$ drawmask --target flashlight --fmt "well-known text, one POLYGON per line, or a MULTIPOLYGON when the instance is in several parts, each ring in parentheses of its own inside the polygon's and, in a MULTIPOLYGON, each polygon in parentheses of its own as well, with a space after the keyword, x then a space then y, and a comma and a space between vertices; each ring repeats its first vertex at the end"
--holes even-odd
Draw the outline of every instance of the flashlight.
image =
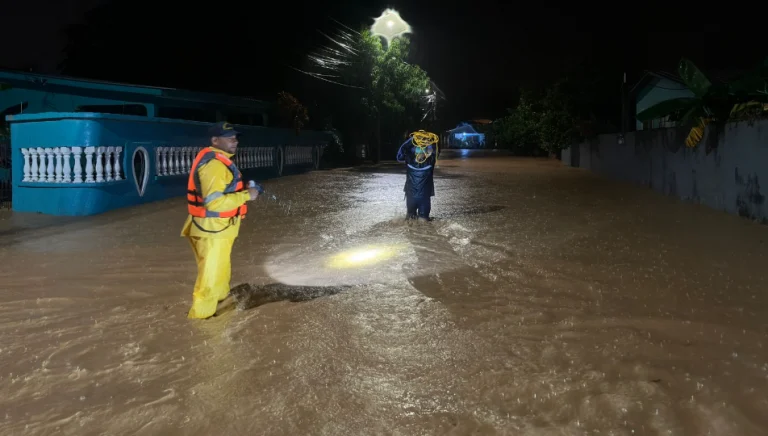
POLYGON ((248 182, 248 188, 253 188, 257 189, 257 190, 260 195, 264 193, 265 192, 263 186, 259 184, 252 180, 248 182))
MULTIPOLYGON (((259 192, 259 196, 265 193, 265 191, 262 185, 252 180, 248 182, 248 188, 255 188, 259 192)), ((273 194, 268 197, 269 198, 276 201, 277 197, 273 194)))

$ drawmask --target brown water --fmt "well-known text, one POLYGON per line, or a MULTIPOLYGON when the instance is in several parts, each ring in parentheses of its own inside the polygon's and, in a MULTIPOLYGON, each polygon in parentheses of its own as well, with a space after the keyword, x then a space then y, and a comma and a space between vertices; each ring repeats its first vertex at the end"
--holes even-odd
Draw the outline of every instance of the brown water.
POLYGON ((205 321, 186 320, 196 270, 188 243, 177 235, 186 213, 183 198, 84 219, 56 218, 2 214, 0 233, 0 434, 7 435, 214 435, 367 435, 498 434, 521 435, 768 435, 768 228, 699 206, 684 204, 644 189, 605 180, 555 162, 492 158, 440 161, 431 223, 405 223, 401 172, 392 168, 322 171, 267 182, 280 201, 255 203, 234 250, 233 285, 243 284, 239 309, 205 321), (341 268, 330 261, 335 254, 362 247, 383 249, 390 257, 369 253, 368 265, 341 268))

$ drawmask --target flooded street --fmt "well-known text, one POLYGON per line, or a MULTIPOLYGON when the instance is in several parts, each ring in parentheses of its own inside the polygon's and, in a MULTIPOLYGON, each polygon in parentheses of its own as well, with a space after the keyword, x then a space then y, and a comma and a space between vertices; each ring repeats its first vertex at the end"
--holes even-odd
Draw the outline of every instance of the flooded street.
POLYGON ((267 181, 265 185, 279 200, 253 202, 233 252, 233 285, 240 296, 239 308, 203 322, 186 319, 197 269, 188 242, 178 235, 187 212, 184 197, 81 219, 1 213, 0 228, 0 434, 5 435, 581 435, 766 435, 768 424, 768 228, 700 206, 682 203, 643 188, 606 180, 548 159, 480 158, 439 160, 430 223, 404 222, 403 169, 393 165, 314 172, 267 181))

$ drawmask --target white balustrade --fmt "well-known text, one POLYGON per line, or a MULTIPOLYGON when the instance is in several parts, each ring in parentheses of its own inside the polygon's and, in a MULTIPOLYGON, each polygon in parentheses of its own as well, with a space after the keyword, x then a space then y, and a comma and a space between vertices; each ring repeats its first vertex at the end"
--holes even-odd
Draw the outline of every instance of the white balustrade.
POLYGON ((22 149, 21 151, 23 155, 24 161, 24 175, 22 181, 25 182, 31 181, 30 162, 30 150, 28 149, 22 149))
POLYGON ((121 170, 120 160, 120 156, 122 152, 122 146, 117 146, 116 148, 115 146, 115 151, 114 170, 115 180, 124 180, 121 170))
POLYGON ((95 153, 96 149, 95 147, 85 147, 84 152, 85 150, 86 163, 85 167, 86 173, 85 183, 95 183, 94 174, 93 157, 95 153))
POLYGON ((61 183, 72 183, 71 175, 70 158, 70 154, 71 150, 67 147, 60 147, 61 152, 63 171, 61 183))
POLYGON ((273 163, 272 152, 272 147, 253 147, 241 146, 238 150, 236 155, 232 159, 236 166, 241 169, 246 169, 270 167, 273 163))
POLYGON ((163 169, 164 168, 162 175, 171 175, 172 173, 170 166, 169 155, 169 148, 165 147, 163 147, 162 154, 163 169))
POLYGON ((103 171, 104 173, 103 160, 103 155, 105 151, 105 147, 96 147, 96 183, 100 183, 105 181, 103 171))
POLYGON ((46 173, 45 156, 44 149, 39 146, 36 150, 36 155, 38 156, 40 163, 37 168, 37 181, 42 182, 46 182, 46 173))
POLYGON ((54 151, 56 161, 55 170, 55 176, 54 181, 57 183, 62 183, 63 181, 62 155, 61 150, 59 147, 53 149, 54 151))
POLYGON ((73 183, 77 184, 83 183, 81 159, 82 159, 83 147, 72 147, 73 158, 74 162, 74 178, 73 183))
MULTIPOLYGON (((162 176, 188 175, 197 156, 205 147, 176 147, 164 146, 155 148, 156 175, 162 176)), ((274 165, 273 147, 255 147, 241 146, 236 154, 232 159, 236 166, 242 170, 256 168, 267 168, 274 165)), ((293 164, 312 163, 312 148, 304 146, 285 146, 285 164, 293 164)))
POLYGON ((55 176, 54 153, 54 149, 50 148, 45 148, 45 154, 48 165, 47 168, 47 176, 46 181, 50 183, 55 182, 55 176))
POLYGON ((155 150, 156 176, 160 176, 163 175, 163 170, 161 154, 162 153, 163 147, 157 147, 155 150))
POLYGON ((173 151, 175 166, 176 173, 174 174, 184 174, 183 169, 181 165, 181 161, 180 157, 183 150, 182 148, 174 148, 173 151))
POLYGON ((53 184, 86 183, 100 183, 124 180, 121 170, 120 162, 122 147, 37 147, 21 149, 24 160, 23 176, 22 183, 49 183, 53 184), (85 180, 83 180, 83 157, 85 161, 85 180))
POLYGON ((164 147, 155 148, 156 175, 161 176, 188 175, 190 171, 193 163, 198 153, 205 147, 164 147))
POLYGON ((190 147, 183 147, 182 150, 182 157, 184 172, 186 174, 188 174, 191 168, 191 156, 192 152, 190 147))
MULTIPOLYGON (((26 150, 29 156, 30 165, 30 169, 28 181, 33 182, 38 180, 38 159, 37 150, 33 148, 29 148, 27 149, 22 149, 22 154, 26 150)), ((26 159, 25 162, 25 167, 24 172, 26 173, 27 169, 26 168, 26 159)))
POLYGON ((312 147, 304 146, 287 146, 285 152, 285 160, 286 164, 290 165, 303 164, 307 164, 312 163, 312 147))
POLYGON ((178 168, 178 162, 177 155, 178 149, 174 148, 168 148, 169 171, 169 175, 177 175, 178 173, 177 166, 178 168))
POLYGON ((186 163, 185 156, 184 156, 186 148, 184 147, 180 147, 176 149, 176 151, 175 155, 178 162, 177 167, 177 174, 184 174, 186 173, 185 168, 186 163))
POLYGON ((107 147, 105 157, 105 177, 106 181, 114 181, 112 160, 114 152, 114 147, 107 147))
POLYGON ((302 164, 313 164, 313 146, 285 146, 285 162, 287 165, 302 164))

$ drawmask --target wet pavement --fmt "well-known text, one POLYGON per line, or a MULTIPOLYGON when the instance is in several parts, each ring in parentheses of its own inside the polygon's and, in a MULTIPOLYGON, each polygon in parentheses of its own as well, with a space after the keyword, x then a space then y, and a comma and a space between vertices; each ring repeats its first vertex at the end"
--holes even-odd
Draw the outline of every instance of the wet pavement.
POLYGON ((640 187, 606 180, 555 161, 517 159, 489 155, 440 160, 431 223, 404 222, 403 169, 394 165, 315 172, 268 181, 266 185, 281 201, 259 201, 252 206, 233 253, 233 283, 240 307, 204 322, 186 320, 196 271, 191 250, 179 234, 186 212, 181 198, 79 220, 3 213, 0 220, 0 435, 195 435, 199 434, 334 435, 587 435, 768 435, 768 228, 700 206, 682 203, 640 187))

